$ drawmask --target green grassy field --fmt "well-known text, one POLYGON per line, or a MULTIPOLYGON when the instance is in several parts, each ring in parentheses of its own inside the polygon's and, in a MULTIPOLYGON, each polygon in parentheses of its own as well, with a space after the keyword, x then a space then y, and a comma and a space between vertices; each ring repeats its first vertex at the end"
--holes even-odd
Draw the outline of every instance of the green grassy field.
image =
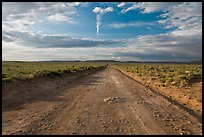
POLYGON ((184 87, 189 85, 195 82, 203 80, 202 79, 202 65, 190 64, 153 64, 127 63, 119 63, 113 65, 124 70, 128 72, 130 72, 147 79, 155 80, 161 83, 161 86, 177 86, 184 87))
POLYGON ((107 63, 99 62, 26 62, 2 61, 2 81, 10 81, 13 79, 22 79, 20 80, 26 79, 30 79, 39 76, 40 76, 59 75, 63 73, 72 73, 77 71, 93 69, 107 65, 105 64, 107 63))

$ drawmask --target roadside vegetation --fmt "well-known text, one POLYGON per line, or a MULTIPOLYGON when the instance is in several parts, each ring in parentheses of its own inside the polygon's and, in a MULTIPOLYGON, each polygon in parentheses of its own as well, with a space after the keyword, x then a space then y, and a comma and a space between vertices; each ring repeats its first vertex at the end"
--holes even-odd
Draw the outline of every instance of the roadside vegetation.
POLYGON ((165 87, 172 86, 185 87, 190 85, 194 83, 202 80, 202 65, 198 65, 192 64, 194 65, 186 64, 127 64, 123 63, 125 64, 115 64, 116 67, 122 68, 122 69, 135 74, 142 77, 147 80, 155 80, 161 84, 159 85, 165 87))
POLYGON ((106 64, 102 62, 17 62, 11 61, 13 62, 7 61, 3 61, 2 64, 2 81, 4 82, 8 82, 14 80, 12 79, 22 80, 33 79, 31 78, 38 77, 50 76, 54 75, 56 76, 61 75, 65 73, 73 73, 81 71, 88 70, 98 69, 104 67, 106 64))
POLYGON ((195 111, 200 115, 201 115, 202 111, 202 65, 200 64, 164 64, 142 63, 144 64, 138 63, 115 63, 114 66, 122 71, 134 79, 152 88, 163 95, 169 97, 183 105, 195 111))

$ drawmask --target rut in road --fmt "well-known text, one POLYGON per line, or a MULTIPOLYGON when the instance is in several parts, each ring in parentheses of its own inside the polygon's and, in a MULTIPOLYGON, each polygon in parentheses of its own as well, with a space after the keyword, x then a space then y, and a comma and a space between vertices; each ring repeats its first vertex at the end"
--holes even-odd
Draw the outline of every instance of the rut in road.
POLYGON ((29 107, 25 107, 19 110, 15 110, 15 115, 13 111, 3 113, 3 117, 7 115, 11 116, 16 116, 19 120, 11 125, 5 124, 3 122, 3 134, 64 134, 62 135, 71 134, 94 134, 98 135, 103 134, 138 134, 142 135, 173 134, 201 134, 202 124, 195 120, 197 119, 169 102, 161 96, 157 95, 139 83, 131 79, 114 68, 108 67, 105 69, 84 77, 76 81, 72 84, 66 84, 62 94, 58 96, 61 100, 46 102, 46 101, 31 103, 29 107), (109 102, 104 100, 108 98, 120 98, 124 99, 123 101, 109 102))

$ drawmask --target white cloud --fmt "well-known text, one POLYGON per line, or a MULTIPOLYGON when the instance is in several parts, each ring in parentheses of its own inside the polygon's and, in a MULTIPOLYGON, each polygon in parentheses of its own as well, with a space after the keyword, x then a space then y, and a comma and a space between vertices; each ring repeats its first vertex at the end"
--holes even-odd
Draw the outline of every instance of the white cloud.
MULTIPOLYGON (((132 10, 139 9, 140 9, 142 14, 154 12, 158 11, 162 11, 165 12, 158 17, 163 18, 157 22, 166 26, 164 27, 168 29, 173 27, 176 29, 171 33, 174 35, 179 36, 192 35, 190 36, 198 35, 202 35, 202 3, 200 2, 142 2, 138 3, 132 3, 131 7, 125 8, 120 12, 125 13, 132 10)), ((124 27, 129 25, 124 25, 120 24, 122 25, 118 25, 118 27, 124 27)))
MULTIPOLYGON (((200 2, 141 2, 137 3, 132 3, 131 7, 125 8, 120 12, 125 13, 132 10, 139 9, 141 10, 141 13, 149 13, 157 11, 167 11, 174 15, 176 17, 180 17, 178 18, 184 19, 188 17, 189 16, 198 16, 202 15, 202 3, 200 2), (186 14, 187 13, 189 14, 186 14)), ((169 15, 169 13, 167 13, 163 14, 164 18, 166 15, 169 15)))
POLYGON ((138 3, 132 3, 132 6, 131 6, 127 8, 122 9, 121 13, 125 13, 129 11, 134 10, 138 8, 139 8, 139 7, 138 3))
POLYGON ((99 13, 103 14, 106 13, 114 11, 113 10, 113 8, 112 7, 108 7, 104 9, 103 9, 99 7, 95 7, 93 10, 94 13, 99 13))
POLYGON ((7 20, 11 17, 24 18, 22 17, 28 16, 33 17, 37 15, 46 14, 48 15, 60 13, 67 14, 72 14, 76 12, 75 6, 77 6, 81 3, 71 3, 73 2, 65 3, 47 2, 28 2, 30 3, 24 2, 3 2, 2 6, 3 20, 7 20))
POLYGON ((192 2, 188 3, 181 3, 178 5, 174 5, 170 7, 168 13, 162 15, 160 16, 165 18, 161 20, 160 19, 159 23, 166 25, 166 28, 170 28, 174 27, 178 28, 176 30, 172 32, 172 34, 181 36, 188 35, 198 35, 202 36, 202 4, 199 2, 192 2))
POLYGON ((168 10, 171 6, 177 5, 180 3, 168 2, 144 2, 139 4, 140 9, 144 10, 141 12, 144 13, 149 13, 162 10, 164 11, 168 10))
POLYGON ((174 34, 172 35, 181 36, 198 36, 198 37, 202 36, 202 30, 200 27, 199 29, 191 28, 192 29, 188 29, 176 30, 170 33, 174 34))
POLYGON ((113 12, 113 8, 112 7, 108 7, 104 9, 103 9, 99 7, 95 7, 93 10, 94 13, 97 13, 96 18, 96 33, 99 38, 99 33, 100 27, 102 23, 102 15, 109 12, 113 12))
POLYGON ((62 15, 64 14, 54 14, 56 15, 52 15, 48 16, 48 20, 53 21, 65 22, 70 23, 74 23, 76 22, 72 20, 74 19, 69 17, 62 15))
POLYGON ((161 10, 168 10, 169 8, 170 7, 174 5, 178 5, 180 3, 176 2, 178 3, 172 2, 141 2, 137 3, 132 3, 132 5, 130 7, 126 8, 125 8, 120 12, 125 13, 132 10, 139 9, 141 10, 141 13, 149 13, 161 10))
POLYGON ((173 6, 169 8, 169 11, 173 16, 175 18, 177 17, 181 19, 181 20, 185 20, 189 18, 190 17, 198 16, 202 16, 202 3, 200 2, 185 2, 187 3, 182 3, 178 5, 173 5, 173 6))
POLYGON ((137 22, 123 23, 114 23, 107 25, 110 27, 115 28, 119 28, 117 29, 121 28, 130 27, 136 27, 145 26, 149 27, 147 26, 151 26, 155 25, 155 22, 143 22, 139 21, 137 22))
POLYGON ((3 29, 8 30, 6 29, 15 30, 27 30, 27 27, 36 23, 39 23, 45 21, 54 21, 52 20, 59 21, 65 21, 69 23, 73 23, 74 21, 72 18, 73 14, 77 13, 76 12, 76 7, 82 4, 78 2, 69 2, 65 3, 57 2, 3 2, 2 5, 2 23, 3 29), (48 20, 44 20, 47 19, 43 17, 47 17, 48 20))
MULTIPOLYGON (((87 59, 91 58, 98 59, 138 60, 144 60, 149 61, 162 60, 177 60, 184 61, 182 60, 202 59, 202 2, 180 3, 163 3, 159 2, 155 3, 123 3, 117 4, 118 7, 123 8, 121 12, 125 13, 132 10, 139 9, 141 14, 145 14, 157 11, 161 11, 164 13, 159 16, 159 22, 167 28, 174 28, 176 29, 166 34, 148 35, 142 36, 132 39, 120 40, 116 41, 112 40, 98 40, 86 38, 78 38, 67 35, 42 35, 42 32, 34 33, 27 30, 27 26, 42 22, 41 16, 45 16, 44 21, 54 21, 74 23, 73 15, 77 12, 75 8, 77 6, 83 7, 81 3, 76 2, 76 3, 31 3, 3 3, 2 8, 2 54, 3 60, 45 60, 60 59, 64 60, 87 59), (122 46, 117 46, 122 44, 122 46)), ((97 14, 96 16, 96 23, 97 35, 99 35, 99 31, 102 24, 102 15, 106 13, 113 12, 114 8, 110 7, 104 8, 96 7, 92 11, 97 14)), ((153 22, 133 22, 129 23, 114 23, 109 25, 109 27, 117 28, 134 27, 144 26, 150 29, 152 28, 150 26, 157 24, 153 22)))
POLYGON ((121 8, 125 6, 127 4, 125 2, 121 2, 121 3, 117 5, 117 7, 121 8))

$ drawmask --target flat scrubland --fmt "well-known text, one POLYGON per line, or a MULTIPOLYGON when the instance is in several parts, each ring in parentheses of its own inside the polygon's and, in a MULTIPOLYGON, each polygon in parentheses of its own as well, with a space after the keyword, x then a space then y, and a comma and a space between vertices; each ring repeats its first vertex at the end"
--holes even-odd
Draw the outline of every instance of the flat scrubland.
POLYGON ((31 79, 37 77, 41 77, 55 75, 55 76, 64 74, 65 73, 73 73, 81 71, 86 70, 96 69, 104 66, 105 64, 106 63, 90 62, 21 62, 7 61, 3 61, 2 64, 2 81, 4 82, 8 82, 14 80, 24 80, 31 79))
POLYGON ((136 80, 148 85, 152 87, 162 94, 167 96, 192 109, 201 113, 202 109, 202 65, 196 64, 162 64, 156 63, 158 64, 146 63, 121 63, 99 62, 24 62, 6 61, 2 61, 2 82, 9 82, 13 80, 25 80, 32 79, 36 77, 55 76, 66 74, 73 74, 80 71, 88 70, 92 70, 106 66, 108 64, 110 64, 126 73, 131 76, 136 80))
POLYGON ((164 95, 170 97, 175 100, 184 105, 200 113, 202 113, 202 65, 200 64, 162 64, 156 63, 158 64, 146 63, 117 63, 113 65, 127 74, 131 76, 136 80, 146 84, 147 85, 153 88, 164 95))

